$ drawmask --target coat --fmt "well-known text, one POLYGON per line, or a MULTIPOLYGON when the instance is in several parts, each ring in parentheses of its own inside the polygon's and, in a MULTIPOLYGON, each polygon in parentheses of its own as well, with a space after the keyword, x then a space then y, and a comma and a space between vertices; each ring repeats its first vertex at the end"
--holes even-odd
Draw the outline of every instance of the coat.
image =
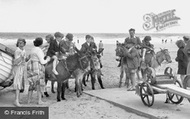
POLYGON ((188 61, 187 66, 187 70, 186 75, 190 75, 190 40, 189 40, 183 50, 183 51, 187 58, 187 63, 188 61))
POLYGON ((178 69, 177 73, 179 74, 186 75, 187 67, 187 62, 188 64, 187 58, 184 52, 183 51, 184 48, 179 48, 177 52, 177 56, 175 60, 178 62, 178 69))
POLYGON ((134 46, 140 45, 141 47, 141 41, 139 37, 131 38, 127 37, 125 40, 124 44, 126 45, 126 44, 130 43, 134 43, 136 45, 134 46))
POLYGON ((85 54, 87 54, 89 51, 89 54, 92 50, 92 48, 90 44, 88 45, 86 41, 85 43, 83 43, 80 51, 85 54))
POLYGON ((130 70, 134 70, 138 68, 140 65, 140 59, 139 61, 140 58, 139 53, 137 49, 133 47, 130 51, 127 50, 125 55, 126 57, 126 59, 127 65, 130 70))
POLYGON ((46 55, 51 57, 57 54, 54 53, 59 52, 60 52, 60 47, 56 40, 51 40, 48 50, 46 55))

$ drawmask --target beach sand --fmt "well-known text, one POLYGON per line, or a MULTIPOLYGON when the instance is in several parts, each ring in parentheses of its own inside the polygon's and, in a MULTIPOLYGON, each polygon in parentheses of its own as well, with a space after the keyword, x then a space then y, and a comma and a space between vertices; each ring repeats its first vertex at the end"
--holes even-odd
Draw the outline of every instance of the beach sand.
MULTIPOLYGON (((50 119, 64 119, 62 118, 69 119, 101 119, 99 118, 110 119, 145 119, 145 118, 132 113, 127 112, 124 110, 114 106, 111 104, 102 100, 84 94, 79 98, 77 98, 75 93, 74 90, 74 81, 72 78, 70 81, 70 87, 71 91, 67 90, 66 93, 66 101, 56 102, 56 94, 52 94, 50 91, 50 86, 48 89, 51 97, 45 98, 42 99, 47 102, 46 106, 49 106, 49 113, 50 119)), ((102 71, 104 75, 102 78, 105 88, 114 88, 118 87, 120 71, 120 67, 117 67, 118 63, 116 60, 115 52, 115 48, 116 48, 115 44, 104 44, 105 49, 104 52, 102 59, 103 66, 102 71)), ((173 69, 175 74, 176 74, 177 68, 177 62, 174 60, 176 56, 177 46, 176 48, 175 42, 170 43, 170 42, 162 44, 160 39, 160 42, 157 42, 153 45, 155 45, 155 49, 156 53, 160 48, 167 48, 170 52, 171 57, 173 62, 169 64, 165 63, 165 62, 158 68, 156 73, 158 74, 162 74, 164 73, 164 69, 169 66, 173 69)), ((12 102, 14 99, 14 95, 13 91, 11 91, 5 92, 6 93, 2 93, 0 97, 1 99, 0 106, 13 106, 12 102)), ((25 106, 39 106, 35 103, 37 102, 36 93, 35 91, 32 101, 33 102, 29 105, 26 104, 27 94, 27 88, 24 93, 21 94, 21 103, 25 106)), ((27 44, 25 48, 27 52, 30 52, 30 50, 32 46, 32 42, 30 40, 27 44)), ((87 85, 84 90, 91 90, 91 83, 87 82, 88 87, 87 85)), ((95 88, 97 89, 101 89, 98 83, 96 81, 95 88)), ((15 48, 15 44, 9 44, 11 45, 5 44, 10 47, 15 48)), ((4 90, 8 90, 12 87, 8 87, 8 88, 4 90)), ((43 106, 45 105, 40 105, 43 106)))

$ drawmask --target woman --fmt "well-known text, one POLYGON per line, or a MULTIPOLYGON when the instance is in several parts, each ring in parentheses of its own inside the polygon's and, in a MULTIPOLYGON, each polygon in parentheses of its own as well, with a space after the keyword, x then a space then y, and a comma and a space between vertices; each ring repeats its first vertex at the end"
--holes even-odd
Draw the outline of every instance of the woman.
POLYGON ((183 51, 185 46, 185 44, 183 40, 178 40, 176 43, 177 47, 179 48, 177 52, 177 56, 175 60, 178 62, 178 72, 176 73, 180 74, 180 76, 182 84, 183 84, 183 80, 186 74, 187 66, 187 58, 183 51))
POLYGON ((43 39, 40 37, 36 38, 33 42, 33 43, 35 47, 33 48, 32 48, 30 56, 30 61, 29 61, 27 66, 28 72, 29 89, 28 90, 28 103, 30 103, 30 100, 32 96, 33 91, 36 90, 37 90, 38 104, 43 104, 42 100, 41 99, 41 87, 44 87, 45 85, 44 67, 43 65, 50 61, 50 59, 48 56, 46 60, 44 60, 44 54, 42 49, 41 48, 43 43, 43 39))
POLYGON ((26 77, 26 68, 25 63, 26 53, 24 47, 26 44, 26 43, 25 39, 23 39, 19 38, 17 41, 16 46, 17 48, 14 55, 14 59, 13 63, 14 67, 13 68, 12 75, 14 78, 13 83, 13 87, 16 91, 15 98, 15 103, 14 101, 15 106, 21 107, 19 106, 21 106, 19 102, 19 99, 20 91, 23 92, 24 90, 24 81, 26 77))

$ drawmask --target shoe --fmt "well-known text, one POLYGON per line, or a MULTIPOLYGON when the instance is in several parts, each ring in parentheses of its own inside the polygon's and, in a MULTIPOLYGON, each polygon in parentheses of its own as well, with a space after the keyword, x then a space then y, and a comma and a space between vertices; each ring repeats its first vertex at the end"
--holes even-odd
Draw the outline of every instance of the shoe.
POLYGON ((58 75, 58 72, 56 70, 52 70, 52 72, 56 75, 58 75))

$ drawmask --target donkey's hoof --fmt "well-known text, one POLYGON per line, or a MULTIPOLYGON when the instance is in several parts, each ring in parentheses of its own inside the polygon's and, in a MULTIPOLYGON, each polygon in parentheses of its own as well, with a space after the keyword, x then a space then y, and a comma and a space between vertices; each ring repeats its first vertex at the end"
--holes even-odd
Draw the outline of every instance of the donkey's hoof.
POLYGON ((61 100, 66 100, 66 98, 64 97, 60 97, 63 99, 61 100))
POLYGON ((58 99, 57 98, 57 102, 60 102, 62 100, 58 99))
POLYGON ((47 97, 49 97, 49 94, 46 92, 44 92, 44 95, 47 97))

